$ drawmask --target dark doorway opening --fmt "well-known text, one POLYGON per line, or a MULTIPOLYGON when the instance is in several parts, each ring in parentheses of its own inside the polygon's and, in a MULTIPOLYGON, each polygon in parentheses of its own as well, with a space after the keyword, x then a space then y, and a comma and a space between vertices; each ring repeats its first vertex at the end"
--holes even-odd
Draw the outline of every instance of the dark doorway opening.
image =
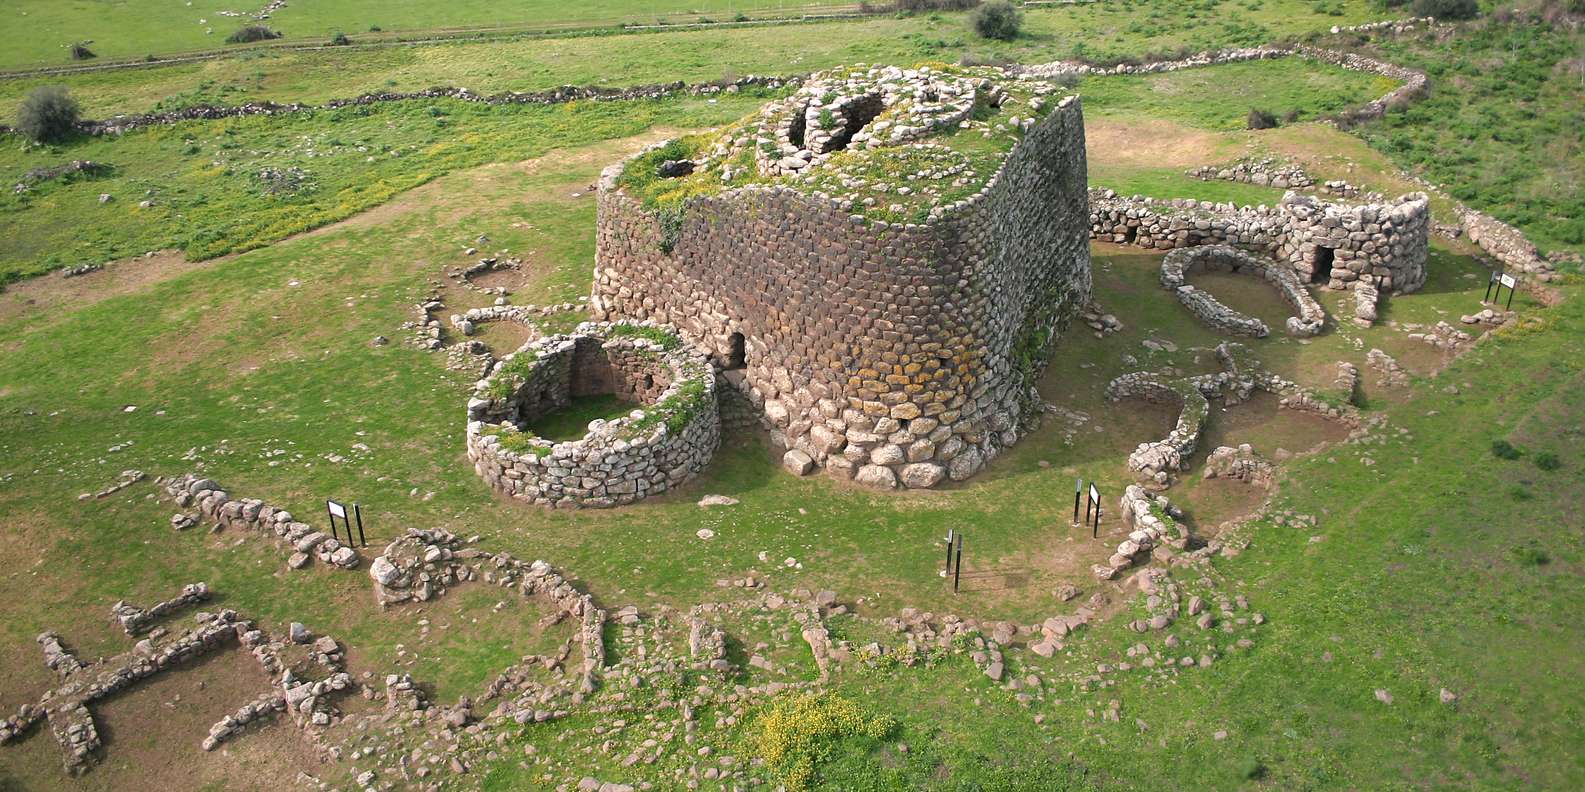
POLYGON ((789 141, 795 148, 800 149, 804 148, 807 122, 806 114, 807 110, 807 105, 804 109, 794 114, 791 120, 789 128, 789 141))
POLYGON ((1330 248, 1317 246, 1314 259, 1310 281, 1317 284, 1324 284, 1329 283, 1332 277, 1332 272, 1334 261, 1334 251, 1330 248))
POLYGON ((1127 226, 1124 231, 1124 237, 1123 244, 1131 245, 1137 243, 1138 228, 1135 226, 1127 226))
POLYGON ((847 120, 842 128, 836 131, 823 148, 824 153, 845 149, 855 135, 865 127, 885 109, 882 97, 878 94, 862 96, 843 108, 847 120))
POLYGON ((732 333, 729 340, 729 350, 726 370, 740 370, 746 368, 746 342, 743 333, 732 333))

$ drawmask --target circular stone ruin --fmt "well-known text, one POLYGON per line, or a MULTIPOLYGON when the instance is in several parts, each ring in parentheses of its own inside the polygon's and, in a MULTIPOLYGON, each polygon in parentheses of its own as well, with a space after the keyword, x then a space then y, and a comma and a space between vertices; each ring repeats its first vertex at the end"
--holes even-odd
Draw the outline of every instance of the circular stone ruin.
POLYGON ((1176 249, 1168 253, 1162 263, 1160 281, 1164 288, 1174 291, 1179 301, 1206 325, 1230 334, 1255 337, 1266 337, 1270 330, 1263 321, 1230 308, 1205 291, 1186 284, 1186 276, 1192 272, 1215 272, 1224 271, 1257 275, 1272 285, 1295 313, 1287 319, 1286 328, 1290 335, 1305 337, 1318 335, 1324 326, 1325 313, 1318 301, 1310 294, 1293 269, 1287 265, 1226 245, 1211 245, 1176 249))
POLYGON ((508 357, 477 385, 468 405, 467 449, 476 471, 497 492, 540 505, 567 508, 612 506, 631 503, 688 481, 708 464, 720 440, 714 372, 704 355, 682 342, 668 326, 634 323, 583 323, 571 333, 535 339, 508 357), (583 438, 559 443, 538 437, 529 430, 530 423, 570 405, 575 398, 611 394, 639 405, 623 418, 592 421, 583 438))

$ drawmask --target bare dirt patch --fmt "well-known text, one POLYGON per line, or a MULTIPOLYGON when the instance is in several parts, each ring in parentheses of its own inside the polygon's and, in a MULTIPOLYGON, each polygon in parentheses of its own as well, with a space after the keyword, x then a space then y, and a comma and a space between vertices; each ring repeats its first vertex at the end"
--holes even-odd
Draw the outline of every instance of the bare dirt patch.
POLYGON ((165 250, 145 256, 139 256, 110 263, 101 270, 70 278, 54 273, 37 277, 7 286, 0 294, 0 321, 10 322, 56 310, 75 310, 108 298, 136 292, 148 286, 188 272, 213 266, 226 259, 220 258, 199 262, 189 262, 181 251, 165 250))
POLYGON ((1241 146, 1221 133, 1191 128, 1174 122, 1157 119, 1117 119, 1096 117, 1085 120, 1086 151, 1092 166, 1098 163, 1108 166, 1143 168, 1179 167, 1184 168, 1226 161, 1239 155, 1241 146))

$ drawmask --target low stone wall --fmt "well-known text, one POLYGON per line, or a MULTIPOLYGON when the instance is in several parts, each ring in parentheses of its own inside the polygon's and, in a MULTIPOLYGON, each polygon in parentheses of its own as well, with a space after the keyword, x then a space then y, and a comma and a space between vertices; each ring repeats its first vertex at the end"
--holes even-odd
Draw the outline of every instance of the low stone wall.
POLYGON ((1166 250, 1211 244, 1237 246, 1286 262, 1300 278, 1335 289, 1350 289, 1364 281, 1392 294, 1418 290, 1425 282, 1430 218, 1428 197, 1423 193, 1410 193, 1384 204, 1345 204, 1324 201, 1289 191, 1277 206, 1240 206, 1187 199, 1168 200, 1121 196, 1110 190, 1090 191, 1091 237, 1096 240, 1166 250))
POLYGON ((1161 73, 1230 63, 1272 59, 1297 56, 1326 63, 1346 69, 1381 75, 1398 81, 1403 84, 1382 96, 1348 112, 1349 119, 1360 120, 1382 117, 1388 108, 1401 105, 1422 94, 1427 83, 1427 77, 1423 72, 1356 54, 1306 45, 1283 46, 1269 45, 1260 47, 1227 49, 1200 53, 1179 59, 1138 64, 1122 64, 1104 67, 1069 61, 1060 61, 1025 67, 1023 71, 1032 76, 1044 78, 1060 78, 1066 76, 1141 74, 1161 73))
POLYGON ((1505 268, 1527 275, 1544 275, 1549 278, 1553 268, 1551 263, 1542 258, 1536 246, 1517 229, 1489 215, 1467 207, 1461 207, 1459 214, 1461 227, 1469 239, 1501 263, 1505 268))
POLYGON ((1191 170, 1187 174, 1200 180, 1217 180, 1268 186, 1280 189, 1303 189, 1315 186, 1313 178, 1299 166, 1291 164, 1283 164, 1272 158, 1240 160, 1228 166, 1205 165, 1191 170))
POLYGON ((324 563, 341 569, 351 569, 358 566, 360 559, 355 549, 305 523, 295 521, 291 513, 256 499, 234 499, 213 480, 189 473, 165 483, 166 492, 182 507, 192 507, 218 527, 244 529, 272 537, 291 548, 287 566, 296 569, 307 565, 312 556, 324 563))
POLYGON ((476 470, 494 490, 515 498, 552 507, 606 507, 629 503, 666 490, 693 477, 710 461, 720 437, 715 374, 706 358, 659 325, 583 323, 571 334, 536 339, 503 360, 491 375, 479 383, 468 405, 467 449, 476 470), (570 404, 573 398, 608 393, 642 405, 620 420, 593 423, 583 439, 555 443, 535 437, 526 428, 531 421, 570 404))
POLYGON ((1105 394, 1109 401, 1137 398, 1180 406, 1180 415, 1172 431, 1162 440, 1141 443, 1128 457, 1127 468, 1145 484, 1163 488, 1169 484, 1173 473, 1183 469, 1186 460, 1197 447, 1209 410, 1209 397, 1223 397, 1227 404, 1237 404, 1258 389, 1277 395, 1279 407, 1309 412, 1356 429, 1362 425, 1362 415, 1350 404, 1322 398, 1313 392, 1266 370, 1244 345, 1225 341, 1216 348, 1216 355, 1223 368, 1221 372, 1176 378, 1150 372, 1139 372, 1122 375, 1108 383, 1105 394))
POLYGON ((1286 329, 1291 335, 1305 337, 1320 334, 1325 322, 1324 310, 1290 268, 1226 245, 1214 245, 1174 250, 1165 257, 1162 264, 1160 280, 1164 288, 1175 291, 1179 301, 1206 324, 1232 334, 1265 337, 1269 331, 1264 322, 1231 309, 1207 293, 1186 284, 1186 277, 1193 272, 1218 272, 1253 273, 1274 286, 1296 314, 1287 320, 1286 329))
MULTIPOLYGON (((394 102, 443 98, 494 105, 529 104, 547 105, 586 101, 625 101, 657 98, 677 94, 705 95, 736 92, 749 87, 771 90, 800 82, 798 77, 774 77, 749 75, 735 80, 697 83, 675 82, 626 87, 566 86, 535 92, 508 92, 486 95, 472 92, 463 87, 440 87, 414 92, 384 92, 365 94, 351 98, 335 99, 318 105, 299 103, 251 102, 233 106, 198 105, 159 113, 121 115, 102 120, 84 120, 76 123, 77 132, 88 135, 121 134, 136 129, 193 120, 210 120, 260 115, 275 115, 394 102)), ((0 134, 14 131, 10 126, 0 125, 0 134)))
POLYGON ((1140 398, 1152 402, 1173 405, 1179 407, 1179 416, 1171 432, 1161 440, 1142 443, 1130 454, 1127 463, 1128 469, 1140 477, 1164 484, 1172 472, 1181 469, 1186 459, 1195 450, 1209 411, 1209 401, 1196 385, 1184 379, 1174 380, 1149 372, 1138 372, 1118 377, 1108 384, 1105 393, 1107 399, 1114 402, 1127 398, 1140 398))
POLYGON ((377 600, 382 607, 408 601, 425 602, 444 593, 446 587, 476 580, 518 590, 524 597, 544 599, 554 610, 550 622, 568 620, 575 626, 573 642, 582 648, 583 661, 576 690, 583 694, 593 690, 599 670, 605 665, 603 633, 607 613, 596 605, 591 595, 577 590, 565 576, 540 559, 529 564, 505 553, 493 554, 467 547, 454 535, 442 529, 427 530, 409 529, 408 534, 391 543, 370 565, 377 600))
POLYGON ((1148 554, 1158 545, 1169 545, 1179 550, 1186 549, 1190 536, 1187 528, 1173 517, 1175 510, 1164 496, 1153 494, 1136 484, 1127 486, 1120 500, 1121 513, 1129 534, 1105 563, 1093 565, 1092 572, 1098 580, 1110 580, 1148 554))

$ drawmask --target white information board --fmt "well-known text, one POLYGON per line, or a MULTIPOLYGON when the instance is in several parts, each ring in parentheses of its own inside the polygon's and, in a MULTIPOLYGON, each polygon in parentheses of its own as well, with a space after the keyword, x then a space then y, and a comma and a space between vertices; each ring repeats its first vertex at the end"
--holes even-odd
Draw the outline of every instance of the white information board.
POLYGON ((348 516, 344 506, 332 500, 327 500, 328 508, 331 515, 335 517, 340 517, 344 519, 348 516))
POLYGON ((1515 277, 1509 274, 1503 274, 1500 278, 1501 285, 1505 286, 1511 289, 1515 288, 1517 282, 1515 277))

